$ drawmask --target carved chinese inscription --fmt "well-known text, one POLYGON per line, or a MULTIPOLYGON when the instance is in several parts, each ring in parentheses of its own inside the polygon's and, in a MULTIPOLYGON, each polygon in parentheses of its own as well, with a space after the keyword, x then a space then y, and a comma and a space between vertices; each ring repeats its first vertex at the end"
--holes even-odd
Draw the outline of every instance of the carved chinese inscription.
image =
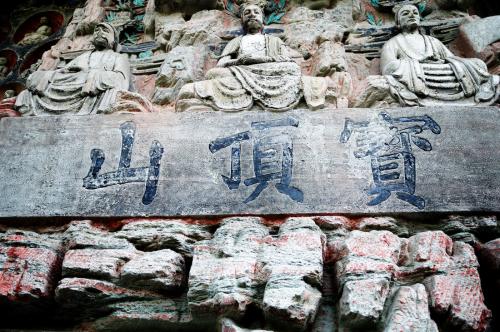
POLYGON ((369 195, 377 196, 367 203, 370 207, 386 201, 394 191, 397 198, 423 210, 425 206, 425 198, 415 195, 416 187, 416 173, 415 156, 412 149, 412 144, 424 151, 432 151, 432 145, 428 140, 418 135, 428 130, 435 134, 440 134, 441 128, 432 118, 426 115, 422 116, 404 117, 394 118, 382 111, 377 122, 373 123, 366 121, 355 122, 348 118, 345 121, 345 125, 340 138, 340 143, 347 143, 356 132, 357 149, 354 153, 355 158, 362 158, 369 157, 371 162, 373 185, 368 191, 369 195))
POLYGON ((141 202, 145 205, 152 203, 156 194, 160 171, 160 163, 164 150, 163 146, 158 141, 154 140, 151 145, 149 154, 150 160, 150 166, 144 167, 130 168, 131 159, 135 136, 136 126, 131 120, 122 124, 120 127, 122 138, 122 144, 120 158, 118 168, 116 171, 100 174, 99 173, 105 160, 105 155, 103 150, 99 149, 93 149, 90 156, 92 163, 88 174, 83 180, 83 186, 87 189, 96 189, 114 185, 138 182, 145 182, 145 191, 141 202))
POLYGON ((251 126, 253 130, 239 133, 212 141, 209 146, 210 152, 215 153, 220 150, 231 146, 231 163, 230 178, 222 174, 222 178, 230 190, 238 189, 241 182, 241 143, 246 140, 253 142, 253 164, 255 177, 244 180, 244 184, 247 186, 257 185, 253 192, 245 199, 244 203, 250 202, 256 199, 264 189, 268 187, 270 181, 277 181, 274 186, 280 193, 285 195, 297 202, 302 202, 304 197, 303 192, 299 189, 290 185, 292 179, 293 169, 293 144, 291 136, 284 129, 277 132, 271 129, 277 129, 289 127, 298 127, 299 121, 291 117, 283 118, 283 119, 259 122, 252 122, 251 126))

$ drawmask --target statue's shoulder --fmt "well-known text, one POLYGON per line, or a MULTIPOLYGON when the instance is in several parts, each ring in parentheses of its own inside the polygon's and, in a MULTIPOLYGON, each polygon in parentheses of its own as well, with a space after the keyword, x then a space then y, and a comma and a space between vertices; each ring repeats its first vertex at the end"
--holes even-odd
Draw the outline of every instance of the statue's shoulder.
POLYGON ((282 39, 276 36, 269 34, 264 34, 264 35, 267 39, 276 43, 284 43, 282 39))
POLYGON ((220 57, 222 57, 227 56, 232 54, 237 53, 240 47, 242 36, 238 36, 229 41, 227 45, 225 47, 220 57))
POLYGON ((226 46, 226 48, 230 47, 235 48, 235 47, 239 47, 241 43, 241 41, 243 37, 244 36, 240 35, 230 40, 226 46))
POLYGON ((388 39, 384 45, 390 44, 394 44, 398 42, 398 40, 403 40, 405 39, 403 34, 400 32, 392 36, 389 40, 388 39))
POLYGON ((382 48, 382 53, 386 50, 394 50, 404 48, 405 43, 406 45, 406 40, 405 36, 401 33, 398 33, 385 42, 382 48))

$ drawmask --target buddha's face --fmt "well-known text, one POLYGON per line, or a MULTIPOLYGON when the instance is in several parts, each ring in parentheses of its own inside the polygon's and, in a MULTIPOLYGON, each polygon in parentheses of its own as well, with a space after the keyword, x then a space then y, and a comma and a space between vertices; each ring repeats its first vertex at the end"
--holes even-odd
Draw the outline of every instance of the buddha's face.
POLYGON ((115 41, 115 37, 113 29, 108 25, 106 24, 98 24, 94 30, 93 39, 93 44, 99 49, 112 49, 115 41))
POLYGON ((412 30, 417 28, 420 24, 420 15, 418 10, 416 6, 410 5, 404 5, 398 12, 397 17, 398 23, 401 29, 406 30, 412 30))
POLYGON ((45 25, 49 24, 47 23, 49 22, 47 17, 44 16, 40 18, 40 24, 45 25))
POLYGON ((243 25, 247 31, 251 32, 260 31, 263 26, 263 11, 259 6, 255 5, 249 5, 244 7, 243 11, 241 16, 243 25))

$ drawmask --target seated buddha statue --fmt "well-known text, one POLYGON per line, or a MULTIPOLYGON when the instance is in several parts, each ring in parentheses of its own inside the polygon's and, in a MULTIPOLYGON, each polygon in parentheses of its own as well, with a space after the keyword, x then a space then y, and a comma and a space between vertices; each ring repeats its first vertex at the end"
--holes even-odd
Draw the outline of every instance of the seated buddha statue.
POLYGON ((184 85, 179 92, 176 104, 176 111, 191 110, 208 106, 215 110, 228 111, 237 111, 248 110, 256 105, 264 109, 272 111, 285 111, 293 108, 303 99, 309 108, 322 108, 328 101, 329 92, 334 89, 328 77, 311 77, 302 75, 300 66, 290 57, 286 45, 277 37, 263 33, 264 14, 262 8, 248 1, 241 6, 241 19, 245 34, 231 40, 224 49, 215 68, 210 69, 205 75, 205 80, 184 85))
POLYGON ((396 25, 401 32, 386 42, 382 48, 381 57, 381 70, 383 77, 369 77, 366 91, 357 102, 359 107, 373 107, 373 96, 383 96, 379 93, 375 94, 373 90, 382 88, 387 90, 387 94, 402 106, 428 106, 452 104, 468 106, 493 104, 498 98, 500 94, 499 84, 500 80, 498 76, 489 74, 486 64, 482 60, 461 58, 455 55, 440 41, 434 37, 425 35, 420 32, 420 13, 415 5, 404 5, 397 9, 395 14, 396 25))
POLYGON ((37 44, 38 43, 44 40, 52 34, 52 29, 49 24, 49 21, 47 17, 44 16, 40 18, 40 26, 35 30, 37 31, 27 33, 23 38, 18 44, 22 46, 31 45, 37 44))
POLYGON ((100 23, 95 28, 93 36, 94 49, 83 53, 62 67, 55 70, 38 70, 31 74, 27 81, 27 89, 21 92, 16 101, 15 108, 24 115, 56 115, 66 113, 72 113, 82 115, 110 112, 111 107, 116 100, 119 91, 128 90, 130 86, 130 66, 127 55, 118 53, 118 33, 114 27, 107 23, 100 23))

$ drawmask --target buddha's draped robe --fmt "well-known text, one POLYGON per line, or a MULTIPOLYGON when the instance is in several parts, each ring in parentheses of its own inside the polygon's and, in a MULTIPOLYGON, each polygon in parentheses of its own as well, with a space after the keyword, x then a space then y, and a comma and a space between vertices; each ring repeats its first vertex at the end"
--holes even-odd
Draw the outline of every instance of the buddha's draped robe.
POLYGON ((455 101, 471 97, 475 103, 483 103, 494 102, 498 95, 497 89, 498 83, 498 77, 490 75, 484 62, 478 59, 466 59, 455 56, 437 39, 430 36, 422 35, 425 45, 425 49, 418 49, 408 41, 404 34, 400 34, 387 41, 383 48, 381 58, 382 73, 387 79, 391 88, 391 93, 403 104, 411 106, 422 105, 422 98, 429 97, 434 100, 455 101))
MULTIPOLYGON (((301 81, 301 71, 299 66, 284 54, 282 41, 277 37, 265 35, 265 55, 272 58, 272 62, 247 65, 235 65, 228 67, 232 75, 193 83, 196 96, 217 109, 231 111, 237 111, 249 109, 256 103, 267 109, 274 110, 286 110, 295 106, 302 96, 301 81)), ((241 36, 230 41, 222 53, 221 58, 227 56, 238 57, 241 43, 243 37, 241 36)))
POLYGON ((129 90, 130 80, 130 67, 127 56, 108 49, 101 51, 90 51, 82 54, 67 64, 62 70, 48 71, 35 71, 28 80, 28 86, 43 93, 43 95, 33 94, 30 90, 25 90, 17 97, 16 107, 28 106, 30 114, 37 115, 60 114, 69 112, 83 115, 87 114, 106 113, 116 99, 116 95, 119 90, 129 90), (95 96, 84 95, 83 91, 98 89, 95 96))

